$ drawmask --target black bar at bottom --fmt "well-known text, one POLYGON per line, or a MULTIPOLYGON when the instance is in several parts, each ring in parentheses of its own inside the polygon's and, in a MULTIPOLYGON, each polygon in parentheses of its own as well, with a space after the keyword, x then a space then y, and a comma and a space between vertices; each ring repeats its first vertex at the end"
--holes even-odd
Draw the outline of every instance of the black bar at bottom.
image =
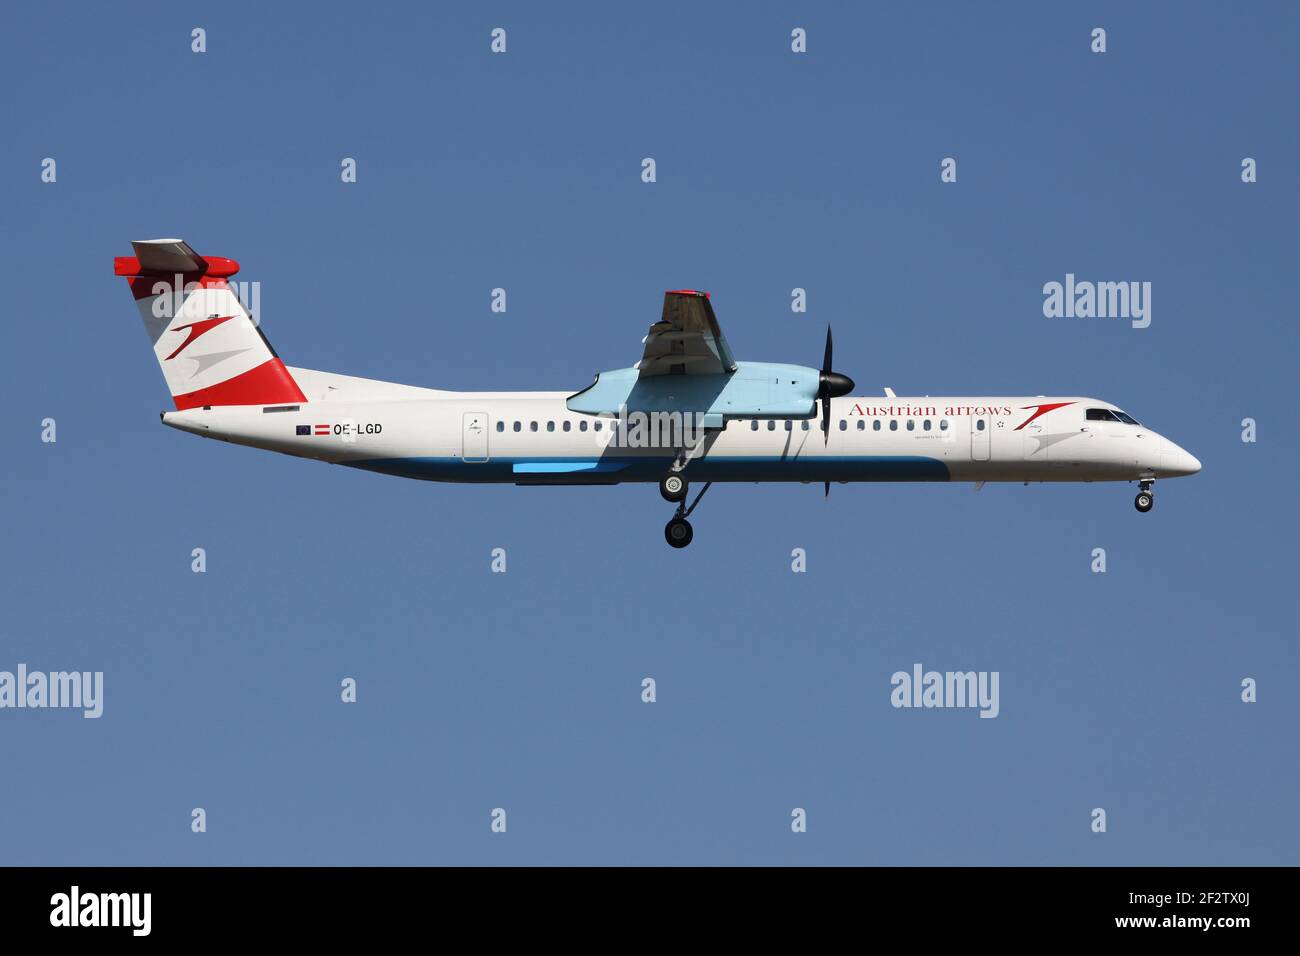
POLYGON ((0 922, 7 943, 31 937, 89 943, 140 938, 203 943, 283 938, 331 943, 397 940, 419 933, 489 944, 517 938, 522 942, 639 940, 664 945, 705 940, 810 943, 843 932, 881 941, 900 931, 925 942, 1106 937, 1181 943, 1200 938, 1226 943, 1281 931, 1289 920, 1283 904, 1297 871, 1283 868, 581 869, 284 868, 0 868, 0 922))

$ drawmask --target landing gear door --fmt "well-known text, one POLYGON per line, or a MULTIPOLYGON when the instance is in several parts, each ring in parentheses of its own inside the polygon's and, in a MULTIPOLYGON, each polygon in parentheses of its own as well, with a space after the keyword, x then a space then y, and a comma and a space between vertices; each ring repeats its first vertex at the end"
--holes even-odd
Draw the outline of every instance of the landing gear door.
POLYGON ((977 462, 990 461, 991 437, 991 430, 992 422, 989 416, 971 418, 971 460, 977 462))
POLYGON ((481 412, 465 412, 463 416, 462 441, 462 459, 466 462, 487 462, 489 457, 488 446, 488 416, 481 412))

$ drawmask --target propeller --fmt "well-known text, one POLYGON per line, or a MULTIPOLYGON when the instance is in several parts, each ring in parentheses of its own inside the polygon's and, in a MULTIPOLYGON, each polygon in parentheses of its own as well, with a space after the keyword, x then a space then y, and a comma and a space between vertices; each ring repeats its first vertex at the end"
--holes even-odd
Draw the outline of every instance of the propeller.
MULTIPOLYGON (((823 362, 819 377, 818 400, 821 406, 821 420, 824 444, 828 444, 831 416, 830 399, 848 394, 854 389, 855 384, 851 378, 832 370, 833 352, 832 328, 828 325, 823 362)), ((824 499, 828 498, 831 483, 828 479, 824 484, 824 499)))
MULTIPOLYGON (((819 387, 817 397, 821 404, 824 443, 828 443, 831 413, 829 399, 849 394, 856 386, 851 378, 832 370, 833 344, 831 327, 828 325, 823 363, 819 378, 819 387)), ((829 492, 829 483, 827 483, 827 495, 829 492)))

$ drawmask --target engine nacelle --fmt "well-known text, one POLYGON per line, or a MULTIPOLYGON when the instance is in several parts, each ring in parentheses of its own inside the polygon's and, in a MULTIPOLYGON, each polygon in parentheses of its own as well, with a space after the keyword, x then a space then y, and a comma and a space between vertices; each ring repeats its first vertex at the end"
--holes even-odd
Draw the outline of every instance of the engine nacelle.
POLYGON ((693 414, 703 416, 704 427, 722 427, 727 420, 743 418, 804 419, 814 416, 821 379, 819 370, 803 366, 768 363, 738 362, 734 371, 726 374, 641 376, 635 367, 599 373, 592 385, 568 398, 567 407, 573 412, 600 415, 618 415, 623 408, 628 412, 693 414))

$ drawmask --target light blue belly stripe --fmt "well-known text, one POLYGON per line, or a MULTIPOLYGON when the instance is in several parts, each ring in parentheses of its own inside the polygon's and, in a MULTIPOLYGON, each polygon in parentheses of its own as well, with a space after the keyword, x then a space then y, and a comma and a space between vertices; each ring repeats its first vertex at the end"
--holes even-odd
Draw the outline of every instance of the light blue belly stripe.
POLYGON ((593 460, 583 461, 546 461, 524 461, 514 462, 512 466, 513 474, 559 474, 581 472, 611 472, 621 470, 626 466, 622 462, 593 460))

